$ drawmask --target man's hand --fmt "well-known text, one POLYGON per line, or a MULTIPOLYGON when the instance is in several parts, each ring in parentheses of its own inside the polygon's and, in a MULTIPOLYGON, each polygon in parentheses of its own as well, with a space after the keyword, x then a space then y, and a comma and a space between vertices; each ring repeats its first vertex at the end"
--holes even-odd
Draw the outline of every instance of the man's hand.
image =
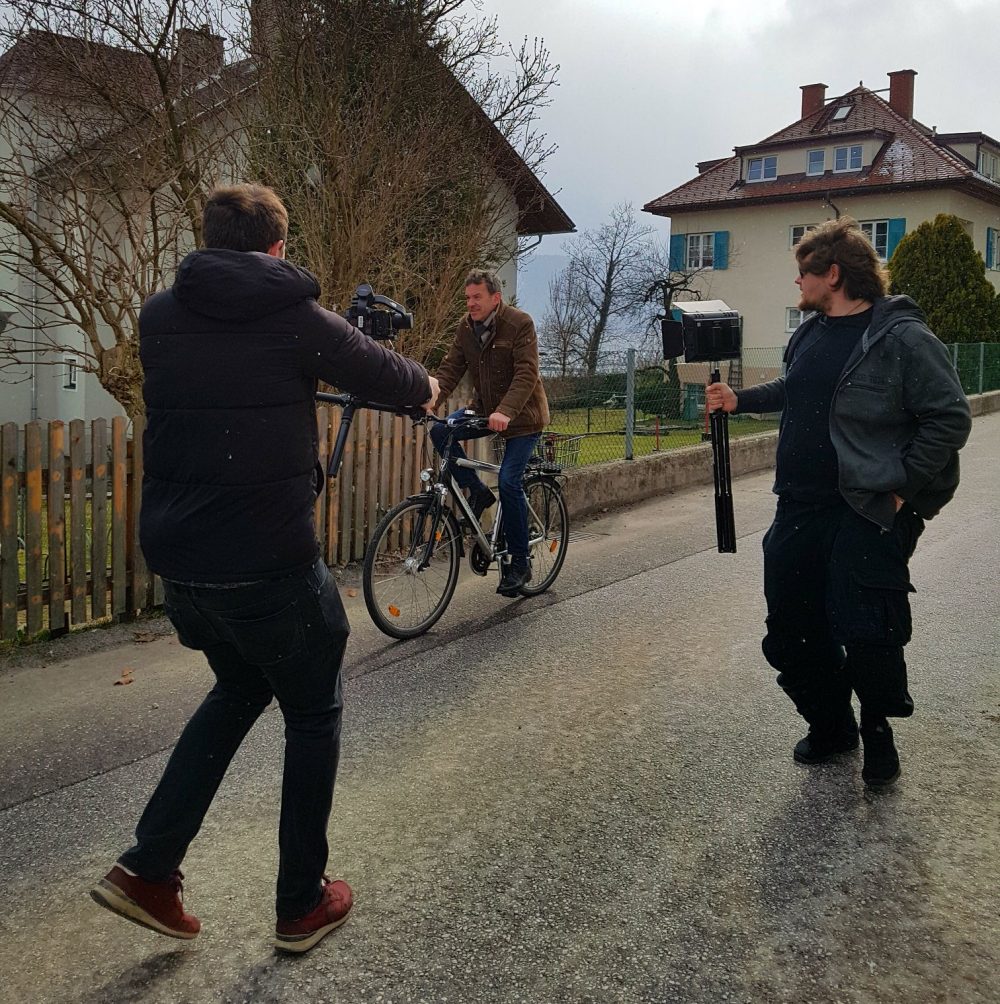
POLYGON ((435 407, 440 391, 438 380, 432 376, 428 376, 431 392, 431 396, 422 406, 427 414, 432 414, 436 411, 435 407))
POLYGON ((501 432, 505 431, 510 423, 510 418, 504 414, 497 412, 493 412, 488 419, 488 428, 494 432, 501 432))
POLYGON ((895 505, 895 511, 898 513, 903 506, 904 505, 904 501, 901 497, 894 493, 892 495, 895 505))
POLYGON ((737 394, 725 383, 717 382, 706 385, 706 407, 709 412, 716 411, 720 409, 726 412, 733 412, 737 406, 737 394))

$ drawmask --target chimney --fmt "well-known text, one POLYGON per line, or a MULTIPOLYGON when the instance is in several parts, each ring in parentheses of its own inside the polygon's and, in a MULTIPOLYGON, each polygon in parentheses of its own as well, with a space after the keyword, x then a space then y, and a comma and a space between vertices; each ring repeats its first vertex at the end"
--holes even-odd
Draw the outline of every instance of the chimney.
POLYGON ((212 33, 208 24, 198 28, 182 28, 177 31, 175 38, 175 60, 180 69, 181 79, 188 83, 205 79, 212 76, 222 68, 224 60, 224 41, 222 37, 212 33))
POLYGON ((823 109, 825 101, 826 83, 815 83, 808 85, 802 85, 801 118, 805 118, 823 109))
POLYGON ((889 105, 895 112, 908 121, 913 119, 914 81, 916 71, 908 69, 888 73, 890 81, 890 88, 889 105))

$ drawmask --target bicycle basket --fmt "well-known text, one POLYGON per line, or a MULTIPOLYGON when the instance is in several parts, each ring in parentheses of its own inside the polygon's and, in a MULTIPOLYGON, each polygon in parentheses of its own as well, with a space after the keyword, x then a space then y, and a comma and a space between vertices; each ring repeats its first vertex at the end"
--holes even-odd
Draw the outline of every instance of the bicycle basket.
POLYGON ((562 468, 579 466, 580 461, 580 454, 583 435, 571 435, 552 433, 546 433, 539 442, 539 449, 543 462, 556 465, 562 468))

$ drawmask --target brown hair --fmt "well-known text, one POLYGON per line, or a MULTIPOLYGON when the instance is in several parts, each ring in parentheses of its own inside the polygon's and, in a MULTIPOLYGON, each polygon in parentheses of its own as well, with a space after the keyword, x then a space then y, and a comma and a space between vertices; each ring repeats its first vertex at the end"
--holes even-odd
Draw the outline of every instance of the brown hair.
POLYGON ((502 286, 495 272, 483 269, 473 269, 468 273, 464 286, 485 284, 490 294, 502 293, 502 286))
POLYGON ((222 248, 231 250, 265 252, 277 242, 287 239, 288 213, 280 199, 270 187, 253 184, 241 184, 228 187, 218 187, 210 193, 203 212, 203 243, 206 248, 222 248))
POLYGON ((856 221, 848 216, 826 222, 815 229, 806 233, 795 249, 795 255, 800 267, 806 272, 824 276, 834 264, 838 265, 841 278, 837 289, 842 287, 848 299, 872 301, 886 294, 888 284, 884 265, 879 260, 874 249, 856 221))

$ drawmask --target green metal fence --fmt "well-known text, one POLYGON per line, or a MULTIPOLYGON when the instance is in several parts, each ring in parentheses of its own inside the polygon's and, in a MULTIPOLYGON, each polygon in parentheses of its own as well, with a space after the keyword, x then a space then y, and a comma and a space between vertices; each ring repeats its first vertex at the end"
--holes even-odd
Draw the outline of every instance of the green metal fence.
MULTIPOLYGON (((568 372, 543 376, 552 419, 542 446, 565 467, 630 458, 701 443, 706 432, 704 409, 704 388, 709 376, 709 365, 664 360, 630 351, 603 354, 594 373, 568 372)), ((740 360, 720 365, 722 378, 737 388, 776 378, 781 372, 782 348, 748 348, 740 360)), ((776 416, 732 416, 730 436, 754 434, 776 428, 776 416)))
POLYGON ((953 344, 949 346, 955 366, 958 372, 966 394, 976 394, 1000 389, 1000 343, 972 343, 970 344, 953 344))
MULTIPOLYGON (((594 373, 571 370, 543 373, 552 421, 543 439, 543 451, 566 468, 636 457, 703 442, 707 432, 704 408, 704 388, 709 376, 709 365, 669 361, 632 350, 600 355, 594 373)), ((1000 343, 978 343, 948 346, 967 395, 1000 389, 1000 343)), ((735 388, 748 387, 774 379, 782 373, 783 346, 746 348, 740 359, 720 364, 720 377, 735 388)), ((730 416, 730 437, 761 433, 777 428, 778 415, 730 416)))

